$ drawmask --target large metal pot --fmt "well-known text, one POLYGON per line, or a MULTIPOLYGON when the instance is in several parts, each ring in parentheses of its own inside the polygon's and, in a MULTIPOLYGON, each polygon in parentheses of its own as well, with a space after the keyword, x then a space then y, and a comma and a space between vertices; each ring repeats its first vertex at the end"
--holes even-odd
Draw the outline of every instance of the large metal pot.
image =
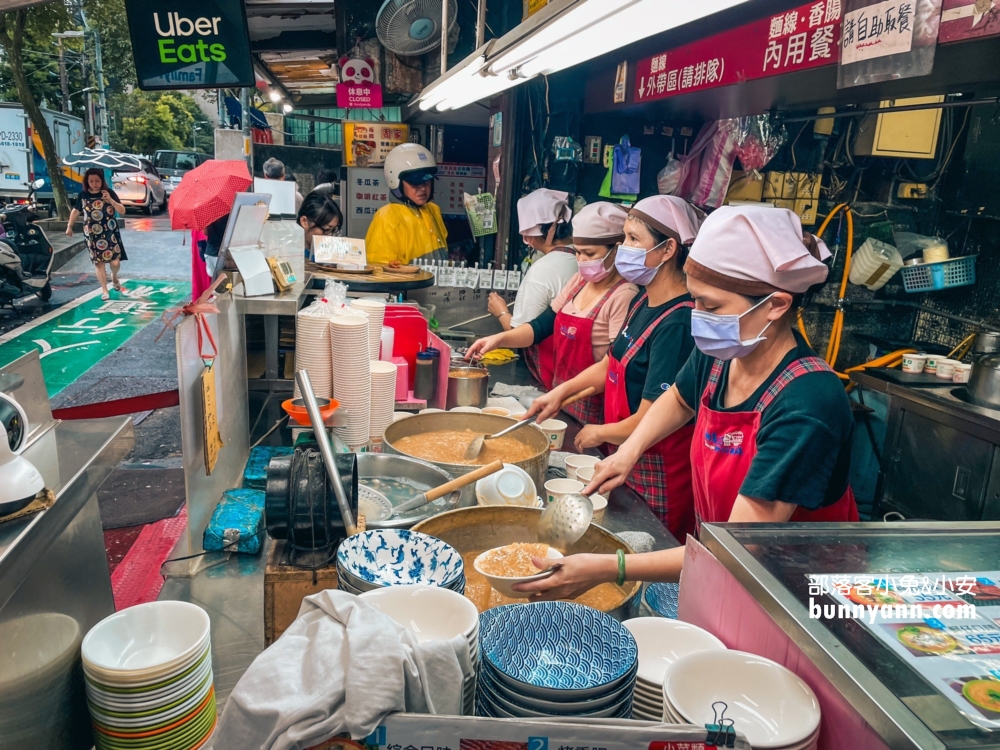
POLYGON ((452 365, 449 370, 447 385, 446 404, 447 409, 463 406, 482 408, 487 405, 488 395, 489 375, 485 368, 473 366, 458 366, 452 365))
POLYGON ((991 408, 1000 408, 1000 356, 995 355, 985 357, 976 361, 972 367, 969 382, 967 387, 970 400, 979 405, 991 408))
MULTIPOLYGON (((542 510, 507 506, 503 507, 480 507, 464 508, 440 514, 418 524, 412 529, 438 538, 454 547, 461 553, 476 552, 516 542, 538 542, 537 526, 542 510)), ((619 548, 630 554, 634 551, 621 540, 603 528, 592 524, 582 538, 566 552, 572 553, 588 553, 615 554, 619 548)), ((608 612, 619 621, 637 616, 640 602, 641 582, 628 582, 621 588, 624 599, 620 605, 608 612)))
MULTIPOLYGON (((357 470, 360 484, 368 485, 379 491, 383 491, 386 487, 372 481, 385 478, 405 480, 407 484, 414 483, 433 489, 452 480, 453 476, 428 462, 411 458, 405 456, 374 453, 357 453, 357 470)), ((458 507, 461 492, 454 492, 449 495, 426 505, 379 522, 367 522, 367 528, 409 528, 419 522, 439 513, 458 507)), ((395 506, 411 498, 419 490, 415 488, 404 497, 391 492, 383 492, 390 501, 395 506)))
POLYGON ((976 333, 973 346, 973 357, 978 360, 980 358, 1000 353, 1000 332, 994 331, 976 333))
MULTIPOLYGON (((404 437, 443 430, 469 430, 473 433, 492 434, 512 425, 516 421, 509 418, 486 414, 441 412, 420 415, 397 421, 386 428, 383 437, 383 451, 392 454, 405 455, 395 447, 395 443, 404 437)), ((527 426, 514 432, 510 436, 536 449, 529 459, 513 463, 527 472, 535 483, 538 494, 542 493, 548 466, 549 448, 548 440, 544 433, 533 427, 527 426)), ((457 478, 479 467, 473 465, 427 461, 457 478)), ((475 505, 475 484, 465 487, 462 491, 460 506, 475 505)), ((470 434, 470 441, 475 436, 470 434)))

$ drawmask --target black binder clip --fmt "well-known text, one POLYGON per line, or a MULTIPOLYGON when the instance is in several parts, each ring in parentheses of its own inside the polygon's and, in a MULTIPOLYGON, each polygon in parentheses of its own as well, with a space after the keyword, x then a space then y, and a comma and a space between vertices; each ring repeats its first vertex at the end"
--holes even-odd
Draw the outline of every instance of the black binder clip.
POLYGON ((723 718, 727 707, 726 702, 718 701, 712 704, 713 712, 713 723, 705 725, 708 732, 705 742, 706 747, 719 747, 734 748, 736 739, 734 720, 723 718))

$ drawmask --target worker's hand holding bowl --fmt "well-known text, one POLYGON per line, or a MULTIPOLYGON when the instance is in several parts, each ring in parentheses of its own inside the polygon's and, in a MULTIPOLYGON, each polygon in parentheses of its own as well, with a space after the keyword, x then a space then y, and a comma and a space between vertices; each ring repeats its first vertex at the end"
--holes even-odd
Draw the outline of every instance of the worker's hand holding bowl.
POLYGON ((565 599, 574 599, 600 583, 616 581, 618 573, 617 558, 613 555, 583 554, 575 554, 556 560, 544 560, 536 558, 533 562, 536 567, 555 568, 555 572, 548 577, 528 582, 515 584, 512 588, 522 595, 528 595, 531 601, 565 599))

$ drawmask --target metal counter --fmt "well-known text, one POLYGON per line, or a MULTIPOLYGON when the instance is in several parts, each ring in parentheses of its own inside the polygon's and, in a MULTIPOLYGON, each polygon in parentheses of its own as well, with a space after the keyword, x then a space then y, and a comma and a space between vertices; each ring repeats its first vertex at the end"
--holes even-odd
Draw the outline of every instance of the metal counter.
POLYGON ((25 378, 13 394, 26 407, 32 427, 30 443, 22 455, 37 467, 56 499, 52 508, 0 526, 0 654, 4 654, 7 634, 21 629, 17 644, 39 661, 34 678, 4 672, 17 669, 17 659, 0 658, 0 727, 16 723, 16 734, 29 733, 28 740, 0 732, 0 747, 33 747, 63 750, 93 747, 79 656, 79 642, 92 626, 115 611, 96 491, 133 446, 131 417, 58 422, 52 421, 36 351, 3 368, 4 375, 15 373, 25 378), (10 700, 36 692, 47 697, 44 702, 11 706, 10 700), (4 684, 16 678, 18 696, 4 695, 4 684))
POLYGON ((241 315, 259 315, 263 317, 265 344, 265 378, 249 381, 249 387, 253 390, 261 390, 270 393, 290 393, 293 389, 294 381, 281 377, 279 370, 279 317, 284 316, 295 316, 304 303, 311 278, 307 276, 302 282, 297 282, 288 290, 274 294, 250 297, 233 294, 237 312, 241 315))
POLYGON ((832 524, 715 524, 702 526, 701 540, 891 748, 947 750, 953 748, 1000 748, 1000 732, 989 732, 976 727, 933 687, 859 623, 848 619, 821 620, 809 618, 809 576, 869 573, 957 573, 986 570, 1000 558, 1000 523, 924 523, 832 524))

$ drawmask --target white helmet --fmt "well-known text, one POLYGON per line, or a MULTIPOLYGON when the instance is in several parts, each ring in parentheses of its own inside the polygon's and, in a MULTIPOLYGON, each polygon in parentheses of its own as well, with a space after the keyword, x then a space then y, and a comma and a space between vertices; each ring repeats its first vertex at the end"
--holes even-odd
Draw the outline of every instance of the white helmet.
POLYGON ((384 174, 390 189, 395 191, 399 190, 401 177, 406 173, 411 171, 436 169, 437 165, 433 155, 426 147, 416 143, 404 143, 393 148, 386 157, 384 163, 384 174))

